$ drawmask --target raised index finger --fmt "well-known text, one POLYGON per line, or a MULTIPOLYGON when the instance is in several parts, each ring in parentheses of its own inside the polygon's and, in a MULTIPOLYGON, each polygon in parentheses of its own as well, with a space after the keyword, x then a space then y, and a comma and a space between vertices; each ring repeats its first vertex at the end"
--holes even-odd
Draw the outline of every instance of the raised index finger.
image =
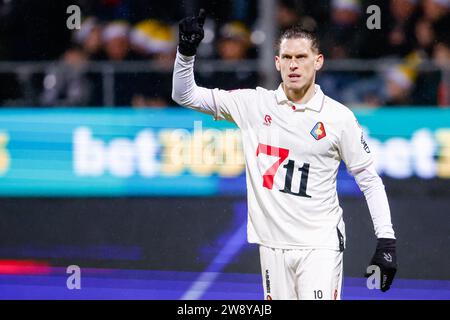
POLYGON ((205 20, 206 16, 206 12, 202 7, 199 12, 199 14, 197 18, 198 20, 198 24, 199 22, 200 27, 203 27, 205 20))

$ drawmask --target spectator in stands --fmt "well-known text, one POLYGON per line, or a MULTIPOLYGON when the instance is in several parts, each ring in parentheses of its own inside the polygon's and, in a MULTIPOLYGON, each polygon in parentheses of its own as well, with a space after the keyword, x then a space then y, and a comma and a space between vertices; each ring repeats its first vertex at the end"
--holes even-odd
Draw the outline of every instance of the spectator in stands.
POLYGON ((84 106, 89 104, 92 89, 91 84, 86 75, 86 69, 87 57, 84 51, 80 48, 74 46, 66 51, 63 55, 61 62, 47 72, 44 78, 43 85, 44 90, 41 96, 41 104, 45 106, 84 106))
MULTIPOLYGON (((307 30, 313 31, 317 31, 317 23, 315 19, 305 12, 304 7, 304 1, 296 0, 279 0, 277 4, 277 9, 276 16, 279 32, 282 33, 286 29, 294 25, 298 25, 307 30)), ((320 21, 324 24, 327 23, 324 21, 320 21)))
POLYGON ((377 73, 370 77, 366 77, 349 85, 343 90, 342 97, 346 104, 351 105, 364 105, 368 107, 377 107, 385 105, 417 105, 418 103, 414 99, 413 91, 417 91, 416 89, 418 78, 417 68, 422 61, 421 57, 416 51, 406 56, 403 60, 401 64, 393 65, 389 67, 385 71, 377 73))
POLYGON ((418 20, 415 25, 415 37, 417 41, 416 50, 420 51, 427 58, 431 58, 434 43, 439 39, 447 36, 448 32, 450 17, 449 11, 450 5, 450 0, 423 0, 423 15, 418 20))
MULTIPOLYGON (((445 56, 446 48, 450 42, 450 38, 448 31, 450 28, 450 15, 444 4, 437 0, 436 2, 424 3, 424 14, 416 25, 416 30, 417 46, 415 52, 425 60, 431 60, 442 70, 420 70, 416 83, 415 89, 412 94, 412 99, 414 104, 423 105, 442 105, 449 104, 449 82, 450 84, 449 74, 445 67, 445 56)), ((450 5, 450 1, 446 2, 450 5)))
POLYGON ((385 105, 389 106, 396 105, 409 106, 412 102, 411 97, 411 93, 414 87, 414 82, 417 75, 413 68, 406 65, 398 65, 391 68, 386 72, 385 77, 385 86, 386 98, 385 105))
POLYGON ((250 31, 243 23, 236 21, 225 24, 220 31, 220 38, 217 45, 219 55, 221 59, 229 61, 236 61, 240 60, 245 59, 251 43, 250 40, 250 31))
POLYGON ((359 0, 333 0, 331 8, 331 24, 325 36, 322 41, 322 45, 325 55, 330 59, 338 59, 351 58, 355 57, 359 54, 358 49, 360 45, 360 33, 357 31, 361 29, 361 15, 362 9, 359 0))
MULTIPOLYGON (((217 47, 218 57, 225 62, 236 63, 248 58, 251 45, 249 28, 243 22, 234 21, 226 24, 221 27, 219 33, 219 38, 217 42, 217 47)), ((207 83, 209 87, 220 87, 227 90, 231 90, 239 88, 244 88, 255 87, 258 83, 258 76, 256 72, 247 71, 236 67, 234 70, 226 71, 216 71, 203 74, 199 76, 199 82, 203 83, 207 83)))
POLYGON ((293 25, 298 25, 300 22, 300 12, 299 3, 295 1, 279 0, 277 6, 277 14, 276 12, 277 23, 281 32, 293 25))
POLYGON ((89 17, 82 21, 80 30, 75 30, 73 36, 73 41, 82 47, 85 52, 88 56, 90 60, 98 60, 101 58, 102 46, 102 26, 95 17, 89 17))
POLYGON ((448 69, 448 68, 450 64, 450 36, 449 34, 446 38, 438 39, 435 44, 433 50, 433 59, 436 64, 441 67, 444 68, 448 69))
POLYGON ((378 74, 370 77, 362 78, 357 81, 351 83, 343 88, 340 93, 341 101, 350 107, 354 106, 361 107, 359 106, 370 107, 379 107, 385 104, 386 100, 386 95, 385 84, 384 80, 382 76, 378 74))
MULTIPOLYGON (((161 65, 161 70, 173 67, 167 63, 173 50, 154 52, 155 48, 139 48, 134 39, 130 48, 130 28, 128 24, 151 18, 168 23, 176 22, 188 13, 194 14, 200 6, 205 6, 212 18, 205 25, 205 40, 199 50, 199 54, 232 62, 255 57, 257 52, 247 39, 249 32, 235 31, 240 29, 235 22, 226 23, 227 27, 219 27, 226 21, 240 21, 251 27, 259 15, 257 0, 235 0, 227 2, 216 0, 200 0, 186 1, 180 7, 177 0, 154 1, 142 0, 112 0, 90 1, 86 0, 60 1, 41 0, 38 5, 28 1, 0 1, 0 54, 7 60, 27 60, 31 61, 58 59, 69 45, 71 32, 73 41, 83 49, 87 60, 106 60, 117 62, 140 59, 150 60, 161 65), (67 16, 57 12, 64 12, 69 4, 81 5, 83 19, 81 29, 73 32, 64 27, 67 16), (223 35, 226 28, 235 30, 228 35, 223 35), (111 21, 103 27, 100 21, 111 21)), ((450 28, 450 0, 443 0, 278 0, 276 16, 280 29, 296 24, 318 32, 327 58, 378 58, 390 56, 403 58, 413 51, 425 60, 431 59, 439 66, 443 66, 448 46, 447 35, 450 28), (365 9, 370 3, 380 6, 382 14, 381 30, 369 30, 365 25, 365 9)), ((171 104, 171 98, 163 91, 167 84, 163 73, 153 73, 147 82, 152 84, 151 88, 140 87, 139 74, 118 72, 114 76, 115 105, 155 105, 171 104)), ((43 101, 41 94, 42 76, 38 74, 14 73, 0 74, 0 102, 30 104, 43 101)), ((448 72, 438 71, 420 71, 414 81, 414 90, 406 90, 411 92, 410 103, 423 104, 448 103, 448 72)), ((334 98, 343 100, 352 84, 366 85, 367 92, 375 92, 376 83, 385 89, 383 78, 374 74, 363 74, 324 71, 319 76, 318 80, 334 98)), ((199 83, 206 79, 208 85, 223 87, 223 82, 231 89, 256 85, 258 78, 256 74, 236 70, 229 73, 212 71, 199 77, 199 83)), ((101 74, 89 72, 88 78, 94 97, 90 102, 99 106, 103 100, 102 94, 104 85, 101 74)), ((361 96, 361 101, 369 104, 386 99, 377 99, 371 94, 361 96)), ((152 35, 143 42, 161 37, 157 31, 151 31, 152 35)), ((156 40, 153 45, 170 44, 156 40)), ((355 95, 349 94, 355 102, 355 95)))
POLYGON ((121 61, 131 59, 131 53, 129 39, 130 25, 125 21, 114 21, 107 24, 104 29, 102 33, 102 40, 104 45, 104 49, 107 59, 114 61, 121 61))
POLYGON ((131 33, 131 40, 132 48, 137 51, 140 55, 151 60, 159 70, 151 73, 142 73, 137 76, 134 93, 131 104, 135 107, 165 107, 174 104, 171 98, 172 74, 173 62, 175 58, 177 41, 174 29, 169 25, 153 19, 149 19, 138 23, 133 29, 131 33))
POLYGON ((401 58, 408 54, 413 49, 415 41, 414 32, 415 28, 415 24, 418 18, 420 11, 418 0, 400 0, 378 1, 375 2, 366 0, 366 6, 375 4, 381 8, 381 29, 369 29, 363 24, 360 32, 362 41, 359 48, 358 58, 379 58, 387 56, 401 58))
POLYGON ((344 93, 343 92, 344 100, 350 105, 355 105, 359 106, 363 105, 367 107, 394 106, 410 106, 413 101, 411 97, 411 93, 414 88, 414 83, 416 76, 414 69, 406 65, 396 65, 391 67, 385 72, 372 77, 363 79, 347 87, 344 93))
POLYGON ((417 42, 417 46, 416 50, 422 52, 420 53, 426 57, 430 57, 433 47, 433 44, 435 40, 435 36, 434 29, 432 23, 428 20, 422 18, 418 20, 415 26, 415 35, 417 42))
POLYGON ((416 87, 412 95, 415 104, 424 105, 435 105, 446 106, 450 105, 450 73, 448 67, 450 64, 450 43, 449 39, 437 39, 432 47, 431 54, 432 62, 442 70, 428 70, 420 72, 417 81, 416 87))
POLYGON ((450 64, 450 39, 446 39, 436 43, 434 47, 433 54, 433 60, 436 65, 442 68, 437 90, 437 104, 440 106, 450 106, 450 71, 448 67, 450 64))
POLYGON ((436 22, 448 14, 450 9, 450 1, 448 0, 422 0, 423 15, 425 19, 431 22, 436 22))
MULTIPOLYGON (((326 59, 345 59, 357 57, 360 39, 359 32, 354 32, 361 29, 360 24, 362 8, 359 0, 334 0, 331 2, 330 23, 326 33, 322 36, 321 42, 321 46, 326 59)), ((333 98, 338 100, 347 101, 344 95, 347 86, 360 81, 360 77, 353 72, 334 72, 322 71, 318 77, 318 82, 329 94, 333 98)))
POLYGON ((417 0, 390 0, 390 11, 389 11, 387 27, 388 27, 386 39, 387 43, 385 55, 391 55, 399 57, 403 57, 409 53, 414 47, 414 31, 417 20, 418 12, 417 0))
POLYGON ((429 58, 431 58, 434 44, 437 42, 442 42, 442 40, 448 38, 448 31, 450 28, 450 0, 430 0, 423 1, 423 15, 416 25, 416 36, 418 43, 418 49, 422 51, 429 58))
MULTIPOLYGON (((104 51, 107 59, 113 62, 124 62, 128 60, 134 60, 139 57, 131 51, 129 36, 130 36, 130 25, 125 21, 112 21, 105 26, 102 33, 102 39, 104 46, 104 51)), ((119 106, 130 106, 136 81, 137 75, 133 72, 116 71, 114 74, 114 105, 119 106)))
MULTIPOLYGON (((413 104, 420 105, 435 105, 437 102, 437 89, 439 85, 440 77, 440 72, 433 70, 421 70, 418 75, 415 86, 415 90, 410 94, 412 95, 411 99, 413 104)), ((424 61, 430 60, 433 53, 434 44, 436 40, 436 34, 432 22, 424 18, 422 18, 417 21, 415 28, 415 34, 417 41, 416 47, 412 54, 416 54, 418 56, 424 61)))
POLYGON ((247 25, 251 25, 258 19, 258 6, 259 0, 235 0, 231 1, 215 0, 196 0, 196 5, 190 7, 191 12, 187 14, 193 14, 201 8, 204 8, 211 19, 219 22, 232 21, 236 20, 241 21, 247 25))
POLYGON ((173 52, 176 48, 175 32, 171 26, 161 21, 154 19, 147 19, 136 24, 133 28, 130 34, 130 40, 132 48, 135 52, 145 58, 152 58, 156 55, 162 55, 173 52))
MULTIPOLYGON (((103 25, 95 16, 88 16, 87 18, 83 19, 80 30, 74 30, 72 36, 72 41, 76 44, 81 47, 90 61, 106 60, 106 56, 103 50, 103 43, 102 39, 103 29, 103 25)), ((98 106, 102 104, 103 100, 101 95, 103 82, 102 81, 102 75, 97 72, 92 72, 88 74, 89 79, 93 86, 91 100, 90 104, 98 106)))

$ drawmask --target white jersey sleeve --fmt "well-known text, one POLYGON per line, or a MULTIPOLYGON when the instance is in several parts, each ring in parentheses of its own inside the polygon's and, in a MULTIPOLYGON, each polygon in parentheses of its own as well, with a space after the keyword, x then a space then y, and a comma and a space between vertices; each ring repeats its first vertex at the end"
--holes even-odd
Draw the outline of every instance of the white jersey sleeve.
POLYGON ((388 238, 395 239, 395 234, 392 226, 390 210, 388 200, 383 182, 377 173, 374 165, 370 165, 369 167, 365 168, 358 172, 354 173, 355 179, 359 187, 364 194, 366 199, 375 230, 375 234, 377 238, 388 238))
POLYGON ((174 64, 172 94, 172 99, 179 104, 198 111, 209 114, 214 115, 217 113, 212 92, 212 90, 200 87, 196 85, 194 77, 194 65, 195 57, 185 56, 177 52, 176 58, 174 64))
POLYGON ((369 148, 364 139, 362 127, 360 127, 354 114, 350 111, 345 118, 342 129, 341 136, 339 143, 339 151, 342 159, 350 172, 355 172, 367 167, 373 163, 372 157, 369 148))
POLYGON ((390 211, 388 201, 383 182, 377 173, 374 166, 370 150, 364 138, 363 131, 353 113, 349 112, 344 123, 340 143, 340 154, 347 167, 349 172, 353 175, 360 189, 364 194, 374 226, 375 232, 377 238, 396 238, 392 227, 390 211))
POLYGON ((214 89, 213 92, 214 98, 217 108, 216 119, 223 119, 235 122, 240 128, 248 121, 247 117, 252 104, 255 100, 255 96, 256 90, 252 89, 241 89, 230 91, 223 90, 219 89, 214 89))
POLYGON ((224 119, 235 122, 240 127, 245 121, 246 115, 246 111, 254 96, 256 90, 250 89, 241 89, 232 91, 228 91, 219 89, 209 89, 197 86, 194 77, 194 65, 195 57, 184 56, 177 52, 174 67, 173 78, 172 99, 179 104, 201 112, 213 115, 216 120, 224 119))

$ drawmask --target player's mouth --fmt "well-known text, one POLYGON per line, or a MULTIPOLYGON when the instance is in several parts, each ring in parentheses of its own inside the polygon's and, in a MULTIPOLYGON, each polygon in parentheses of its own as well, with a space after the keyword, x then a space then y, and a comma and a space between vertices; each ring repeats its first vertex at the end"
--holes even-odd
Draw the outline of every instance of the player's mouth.
POLYGON ((288 76, 291 81, 295 81, 301 78, 301 75, 297 74, 289 74, 288 76))

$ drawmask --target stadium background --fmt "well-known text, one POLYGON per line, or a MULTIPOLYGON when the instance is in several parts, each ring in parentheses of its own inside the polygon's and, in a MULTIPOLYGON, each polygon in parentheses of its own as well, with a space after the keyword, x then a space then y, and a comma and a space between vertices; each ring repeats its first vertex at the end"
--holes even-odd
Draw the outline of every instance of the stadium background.
POLYGON ((2 0, 0 8, 0 299, 181 299, 262 299, 262 290, 257 247, 246 243, 245 173, 239 134, 234 124, 214 121, 211 117, 179 107, 170 99, 172 66, 176 47, 177 21, 203 7, 207 9, 206 36, 199 50, 196 76, 200 85, 230 89, 260 86, 275 88, 279 80, 273 64, 273 42, 282 29, 296 22, 319 33, 326 61, 317 81, 326 94, 352 107, 363 129, 386 187, 398 240, 399 271, 392 290, 384 294, 367 289, 362 277, 375 247, 373 228, 363 195, 342 164, 338 176, 338 191, 346 222, 347 248, 344 254, 344 299, 450 299, 449 225, 450 193, 450 82, 449 0, 420 0, 360 1, 355 0, 275 1, 190 1, 100 0, 96 1, 2 0), (68 290, 66 267, 77 264, 81 269, 81 290, 68 290), (366 8, 374 4, 381 8, 381 29, 368 30, 366 8), (81 30, 67 29, 68 7, 75 4, 81 8, 81 30))

